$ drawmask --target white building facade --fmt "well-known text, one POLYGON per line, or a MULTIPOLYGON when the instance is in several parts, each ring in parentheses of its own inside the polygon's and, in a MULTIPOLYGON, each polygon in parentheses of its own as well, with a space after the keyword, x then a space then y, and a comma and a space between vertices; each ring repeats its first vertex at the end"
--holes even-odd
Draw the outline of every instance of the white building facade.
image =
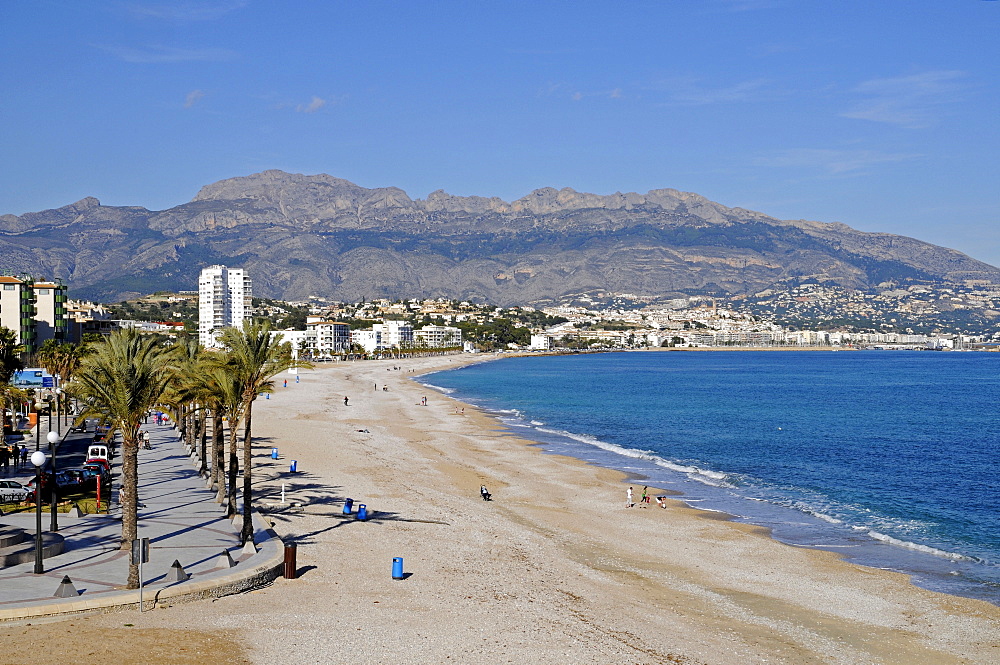
POLYGON ((242 326, 243 321, 251 317, 252 282, 243 269, 232 269, 218 264, 202 269, 199 281, 199 342, 206 347, 219 347, 218 337, 225 328, 242 326))
POLYGON ((462 330, 456 327, 433 325, 426 325, 418 329, 413 332, 417 347, 435 348, 458 347, 462 346, 462 330))

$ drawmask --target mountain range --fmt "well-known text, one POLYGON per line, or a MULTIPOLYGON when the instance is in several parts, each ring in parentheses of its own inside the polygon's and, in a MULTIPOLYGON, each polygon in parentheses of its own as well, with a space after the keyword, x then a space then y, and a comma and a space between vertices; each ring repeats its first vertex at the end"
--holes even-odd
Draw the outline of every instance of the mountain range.
POLYGON ((758 212, 723 206, 698 195, 670 189, 600 195, 544 187, 510 203, 497 198, 453 196, 440 190, 416 201, 396 187, 368 189, 329 175, 301 175, 273 170, 205 185, 192 201, 159 212, 133 206, 103 206, 93 196, 57 209, 0 217, 0 272, 64 279, 72 297, 112 302, 156 291, 196 289, 199 269, 217 263, 249 270, 256 295, 295 301, 315 296, 344 301, 389 297, 445 297, 504 305, 554 303, 582 293, 629 294, 657 299, 696 294, 748 294, 809 281, 865 290, 882 282, 948 284, 974 279, 1000 283, 1000 270, 959 252, 903 236, 859 231, 843 224, 777 219, 758 212))

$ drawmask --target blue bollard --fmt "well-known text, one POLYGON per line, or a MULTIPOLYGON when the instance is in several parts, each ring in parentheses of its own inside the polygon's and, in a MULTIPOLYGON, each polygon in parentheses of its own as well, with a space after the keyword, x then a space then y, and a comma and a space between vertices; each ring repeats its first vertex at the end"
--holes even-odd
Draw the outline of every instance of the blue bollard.
POLYGON ((292 473, 296 473, 297 471, 297 460, 293 460, 290 465, 290 472, 292 473))
POLYGON ((353 505, 353 499, 347 498, 344 505, 343 512, 344 515, 348 515, 351 514, 353 505))
POLYGON ((402 557, 394 557, 392 560, 392 578, 396 580, 400 580, 404 579, 403 572, 403 561, 402 557))
POLYGON ((362 521, 367 519, 368 516, 367 511, 366 504, 360 504, 357 513, 357 519, 362 521))
POLYGON ((271 451, 271 458, 275 460, 279 459, 278 448, 274 447, 271 451))

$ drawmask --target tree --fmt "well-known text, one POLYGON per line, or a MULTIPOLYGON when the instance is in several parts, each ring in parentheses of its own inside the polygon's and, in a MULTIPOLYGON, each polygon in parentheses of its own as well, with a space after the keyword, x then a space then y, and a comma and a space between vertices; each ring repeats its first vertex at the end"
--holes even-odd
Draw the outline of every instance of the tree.
POLYGON ((0 325, 0 434, 4 433, 7 400, 10 382, 14 374, 25 368, 19 356, 22 348, 17 342, 17 337, 14 331, 0 325))
MULTIPOLYGON (((311 367, 311 365, 293 359, 291 345, 282 341, 281 333, 272 335, 269 322, 252 323, 244 321, 242 329, 226 328, 219 339, 227 349, 229 357, 226 366, 241 387, 242 416, 244 421, 244 436, 243 447, 244 461, 243 484, 243 525, 241 533, 241 543, 245 543, 253 537, 251 510, 252 488, 252 405, 258 395, 273 390, 273 377, 283 371, 296 367, 311 367)), ((230 427, 235 429, 239 421, 230 417, 230 427)))
POLYGON ((73 376, 79 368, 84 358, 94 352, 91 346, 77 345, 70 343, 61 343, 53 339, 45 341, 37 353, 36 357, 40 365, 53 375, 59 376, 62 382, 68 382, 72 380, 73 376))
MULTIPOLYGON (((172 376, 170 371, 166 354, 153 337, 141 335, 133 329, 114 331, 92 356, 86 358, 71 388, 72 393, 83 401, 84 408, 78 419, 99 417, 112 426, 112 434, 119 431, 122 436, 122 508, 123 512, 121 549, 128 549, 137 534, 139 428, 145 416, 158 402, 172 376)), ((138 564, 130 564, 127 585, 129 589, 139 588, 138 564)))

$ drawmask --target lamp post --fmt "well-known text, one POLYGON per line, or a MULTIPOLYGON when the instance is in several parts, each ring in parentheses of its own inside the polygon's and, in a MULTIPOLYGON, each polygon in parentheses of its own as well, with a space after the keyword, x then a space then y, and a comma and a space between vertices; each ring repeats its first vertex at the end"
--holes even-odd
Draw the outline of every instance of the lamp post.
POLYGON ((37 399, 34 404, 36 417, 36 451, 40 451, 40 434, 41 416, 40 412, 42 405, 41 399, 37 399))
POLYGON ((41 495, 42 477, 41 470, 47 459, 45 453, 37 449, 31 456, 30 461, 36 468, 35 490, 36 494, 35 500, 36 506, 36 527, 35 560, 34 573, 39 574, 44 573, 43 559, 42 532, 41 524, 42 520, 41 503, 41 495))
MULTIPOLYGON (((55 391, 56 399, 57 430, 61 431, 62 427, 62 420, 61 397, 63 390, 57 387, 55 391)), ((58 381, 58 374, 57 379, 58 381)))
POLYGON ((57 444, 59 443, 60 435, 58 431, 50 431, 47 435, 47 440, 50 446, 51 458, 51 465, 52 481, 50 489, 51 501, 51 518, 50 531, 54 532, 58 531, 57 512, 57 500, 56 463, 57 444))

